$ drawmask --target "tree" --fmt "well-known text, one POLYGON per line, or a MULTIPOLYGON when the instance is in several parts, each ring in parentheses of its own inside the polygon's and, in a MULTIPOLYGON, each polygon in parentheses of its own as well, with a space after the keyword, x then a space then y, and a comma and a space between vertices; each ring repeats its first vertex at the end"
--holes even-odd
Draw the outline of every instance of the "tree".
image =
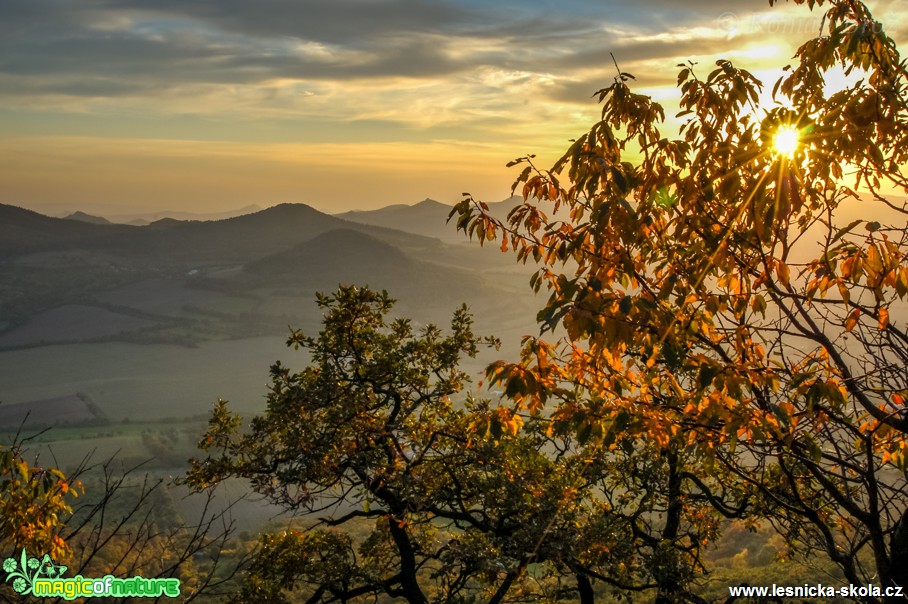
POLYGON ((894 44, 863 3, 852 0, 794 0, 825 12, 821 35, 798 48, 795 66, 773 86, 773 106, 757 107, 761 82, 724 59, 704 78, 695 64, 680 65, 681 126, 676 138, 663 135, 663 107, 630 89, 631 75, 620 71, 611 85, 598 92, 603 117, 549 169, 540 169, 531 155, 512 162, 524 167, 515 183, 525 198, 504 223, 489 215, 487 206, 467 195, 452 213, 459 227, 482 242, 497 238, 523 262, 539 263, 530 285, 551 294, 539 317, 543 332, 563 328, 566 337, 554 344, 529 339, 521 363, 495 365, 489 375, 510 389, 524 408, 573 424, 578 434, 607 441, 619 433, 666 448, 671 442, 694 458, 694 483, 717 469, 755 496, 749 510, 775 522, 795 549, 821 548, 852 583, 908 586, 908 438, 908 370, 908 334, 902 313, 908 289, 908 206, 894 195, 908 192, 903 166, 908 158, 908 94, 905 65, 894 44), (827 94, 824 77, 837 68, 861 78, 843 90, 827 94), (855 206, 865 219, 846 218, 855 206))
MULTIPOLYGON (((287 344, 306 350, 312 363, 297 373, 280 364, 273 365, 267 410, 243 428, 241 419, 219 401, 201 445, 208 455, 193 462, 188 482, 200 490, 234 476, 249 480, 254 490, 289 512, 307 512, 311 525, 265 535, 237 601, 285 602, 294 596, 308 602, 372 601, 381 595, 412 602, 531 602, 575 597, 588 604, 602 591, 681 593, 694 600, 690 589, 700 571, 699 546, 716 535, 715 510, 701 493, 689 493, 679 485, 689 455, 656 448, 637 449, 626 439, 582 444, 566 426, 539 415, 516 414, 512 406, 474 398, 464 391, 467 376, 457 367, 462 356, 474 356, 483 340, 474 336, 465 307, 454 313, 449 335, 432 325, 417 329, 406 319, 389 320, 392 303, 387 294, 343 286, 334 295, 317 297, 324 314, 323 330, 314 339, 294 331, 287 344), (618 448, 612 455, 602 453, 612 444, 618 448)), ((701 481, 704 491, 715 490, 715 478, 701 481)))
POLYGON ((81 484, 68 479, 59 469, 32 466, 23 457, 18 436, 10 446, 0 445, 0 552, 18 551, 25 547, 32 551, 46 553, 55 558, 68 554, 70 550, 59 533, 62 526, 62 519, 72 512, 72 502, 81 488, 81 484))
MULTIPOLYGON (((210 494, 201 504, 202 512, 196 521, 184 522, 167 493, 164 480, 141 473, 141 464, 123 469, 114 457, 95 464, 88 455, 75 467, 65 471, 28 462, 27 444, 32 437, 21 438, 18 433, 9 446, 0 446, 0 551, 5 559, 4 576, 9 579, 23 551, 36 563, 46 554, 56 563, 66 565, 69 576, 102 577, 108 574, 124 578, 140 574, 146 577, 175 577, 181 579, 181 601, 190 602, 201 596, 213 595, 231 579, 246 561, 242 551, 226 560, 234 528, 227 509, 219 508, 210 494)), ((21 602, 29 587, 21 578, 0 586, 0 602, 21 602)), ((37 566, 25 568, 24 556, 19 571, 28 570, 30 575, 37 566)))

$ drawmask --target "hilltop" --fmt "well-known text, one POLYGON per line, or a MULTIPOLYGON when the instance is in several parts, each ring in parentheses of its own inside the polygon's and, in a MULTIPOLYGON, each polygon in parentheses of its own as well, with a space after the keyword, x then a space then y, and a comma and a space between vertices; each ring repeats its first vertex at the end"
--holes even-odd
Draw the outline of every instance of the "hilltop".
MULTIPOLYGON (((0 349, 53 343, 119 340, 186 344, 214 338, 232 338, 285 332, 287 325, 311 323, 311 301, 316 291, 331 291, 341 282, 386 289, 401 300, 401 309, 414 311, 422 320, 444 320, 459 302, 496 306, 513 293, 500 279, 486 280, 484 270, 501 264, 486 263, 474 246, 452 246, 421 234, 345 220, 302 204, 281 204, 250 214, 210 221, 184 221, 166 217, 145 226, 98 224, 67 218, 54 218, 12 206, 0 205, 0 251, 0 279, 10 285, 0 293, 0 349)), ((411 217, 411 207, 399 208, 402 226, 426 232, 433 213, 444 225, 447 209, 436 202, 425 202, 415 209, 418 220, 411 217)))
POLYGON ((64 219, 73 220, 95 224, 110 224, 112 222, 103 217, 89 214, 81 211, 77 211, 63 217, 64 219))
MULTIPOLYGON (((397 204, 374 210, 351 211, 335 215, 336 217, 352 222, 401 230, 439 239, 448 243, 461 243, 466 241, 464 234, 457 231, 454 222, 447 222, 452 206, 427 198, 413 205, 397 204)), ((516 206, 519 198, 513 197, 505 200, 488 204, 494 216, 504 220, 509 210, 516 206)))

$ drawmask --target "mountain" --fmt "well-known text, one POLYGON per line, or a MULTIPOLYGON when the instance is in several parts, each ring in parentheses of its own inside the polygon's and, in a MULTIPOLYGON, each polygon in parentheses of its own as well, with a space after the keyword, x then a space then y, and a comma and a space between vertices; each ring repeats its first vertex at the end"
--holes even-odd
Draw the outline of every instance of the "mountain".
POLYGON ((446 245, 436 239, 377 226, 346 221, 301 204, 281 204, 256 213, 215 221, 181 221, 166 217, 146 226, 100 224, 50 217, 16 207, 0 205, 0 281, 7 286, 0 290, 0 349, 44 343, 133 338, 145 342, 179 342, 274 333, 317 315, 302 311, 301 300, 311 300, 314 291, 333 291, 340 282, 386 289, 417 317, 446 316, 458 300, 502 307, 502 276, 484 277, 491 265, 481 258, 478 246, 446 245))
POLYGON ((138 262, 144 265, 184 265, 241 263, 286 249, 325 232, 345 227, 367 232, 394 245, 415 249, 432 244, 429 240, 417 235, 349 222, 318 211, 304 204, 282 204, 254 213, 215 221, 183 221, 171 218, 163 218, 143 227, 117 224, 93 224, 77 220, 54 218, 13 206, 0 204, 0 254, 8 259, 36 252, 74 250, 113 254, 124 263, 138 262))
POLYGON ((77 211, 75 212, 63 217, 64 219, 73 220, 94 224, 111 224, 111 222, 105 218, 85 213, 81 211, 77 211))
POLYGON ((245 265, 244 270, 247 274, 270 278, 289 279, 300 278, 321 282, 325 281, 366 284, 370 281, 381 282, 409 272, 415 262, 397 248, 370 235, 345 228, 341 228, 321 234, 290 249, 258 259, 245 265))
MULTIPOLYGON (((467 237, 461 232, 457 231, 454 220, 448 223, 448 216, 453 207, 428 198, 414 205, 396 204, 375 210, 361 211, 351 211, 335 215, 339 218, 353 222, 396 229, 438 239, 450 243, 464 243, 467 237)), ((517 205, 520 197, 513 197, 503 201, 488 204, 492 215, 503 220, 510 209, 517 205)))
MULTIPOLYGON (((0 252, 6 259, 41 251, 79 250, 111 254, 124 262, 138 262, 142 264, 193 265, 215 263, 242 263, 287 249, 327 231, 345 228, 363 232, 412 254, 449 255, 432 239, 461 244, 466 243, 466 237, 446 221, 450 207, 433 200, 427 199, 413 206, 397 205, 377 210, 328 215, 304 204, 281 204, 253 213, 218 220, 196 221, 164 217, 144 226, 90 223, 81 212, 64 219, 51 217, 13 206, 0 204, 0 252)), ((494 215, 505 215, 515 202, 507 201, 489 205, 494 215)))
POLYGON ((0 257, 7 258, 30 252, 94 245, 136 228, 124 225, 96 224, 75 220, 48 217, 33 211, 9 205, 0 204, 0 224, 4 225, 0 231, 0 257))
POLYGON ((447 216, 452 207, 428 198, 414 205, 408 205, 398 204, 371 211, 352 211, 336 215, 339 218, 353 222, 396 229, 445 240, 450 240, 457 235, 452 225, 446 223, 447 216))
POLYGON ((372 235, 349 228, 341 228, 321 234, 288 250, 256 260, 244 266, 241 276, 234 276, 231 281, 244 283, 244 290, 269 291, 270 304, 274 304, 274 299, 294 290, 306 298, 316 291, 333 292, 339 284, 365 286, 377 290, 385 289, 400 302, 398 310, 421 320, 444 322, 450 318, 450 313, 457 304, 468 301, 486 307, 502 302, 502 292, 469 271, 413 258, 394 246, 372 235))
POLYGON ((116 223, 139 225, 143 225, 155 222, 167 218, 184 221, 190 220, 203 221, 220 220, 258 212, 263 209, 254 203, 240 208, 228 211, 207 213, 196 213, 172 210, 167 210, 155 212, 127 214, 118 214, 109 216, 110 221, 116 223))
POLYGON ((406 248, 418 248, 433 243, 420 236, 367 225, 351 223, 324 213, 304 204, 281 204, 255 213, 222 220, 208 221, 167 222, 163 229, 161 220, 142 229, 145 237, 134 240, 135 245, 144 247, 145 253, 155 253, 195 264, 213 262, 244 262, 284 250, 328 231, 346 228, 368 233, 395 246, 406 248))
MULTIPOLYGON (((425 254, 411 255, 381 237, 382 233, 357 230, 358 224, 325 232, 287 250, 263 257, 246 264, 243 268, 244 273, 274 283, 275 279, 293 279, 332 288, 339 282, 360 284, 386 288, 396 284, 409 289, 415 287, 456 287, 478 284, 478 280, 467 271, 425 260, 425 254), (426 275, 431 273, 433 277, 427 280, 426 275)), ((433 247, 438 256, 450 255, 450 249, 436 242, 433 247)))

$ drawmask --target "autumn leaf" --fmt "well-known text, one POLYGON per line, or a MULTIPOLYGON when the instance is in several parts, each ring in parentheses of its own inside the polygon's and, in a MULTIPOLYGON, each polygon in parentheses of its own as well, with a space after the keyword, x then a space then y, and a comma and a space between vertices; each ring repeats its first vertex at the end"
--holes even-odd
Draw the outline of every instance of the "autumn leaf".
POLYGON ((889 313, 888 309, 884 307, 880 307, 877 312, 878 316, 878 325, 879 329, 883 330, 887 328, 889 324, 889 313))
POLYGON ((848 316, 844 324, 844 328, 846 333, 852 331, 857 324, 859 320, 861 313, 860 309, 855 308, 848 316))
POLYGON ((790 282, 790 270, 788 266, 784 261, 778 260, 776 263, 776 274, 777 278, 782 285, 789 288, 790 282))

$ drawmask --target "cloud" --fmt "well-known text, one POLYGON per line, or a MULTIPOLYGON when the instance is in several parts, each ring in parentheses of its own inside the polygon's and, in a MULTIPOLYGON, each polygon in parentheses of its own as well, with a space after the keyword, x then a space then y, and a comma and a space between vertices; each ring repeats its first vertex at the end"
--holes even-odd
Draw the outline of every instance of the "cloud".
MULTIPOLYGON (((480 3, 473 0, 224 0, 206 2, 191 0, 4 0, 0 31, 0 73, 18 78, 14 96, 52 94, 79 96, 132 97, 141 94, 164 94, 186 84, 216 84, 228 86, 254 86, 282 79, 318 82, 443 78, 489 68, 516 70, 576 79, 584 77, 582 70, 611 70, 610 52, 614 52, 624 70, 644 61, 664 61, 669 69, 674 59, 708 54, 729 40, 786 33, 766 31, 796 10, 805 23, 818 19, 802 8, 785 5, 760 11, 744 10, 726 0, 642 0, 632 3, 603 3, 590 0, 480 3)), ((904 0, 891 0, 880 9, 891 15, 904 0)))
POLYGON ((195 19, 228 31, 256 37, 270 37, 281 36, 349 46, 367 46, 373 40, 413 32, 436 33, 450 30, 477 17, 469 11, 452 4, 414 0, 308 0, 301 2, 294 0, 261 0, 255 3, 244 0, 221 0, 217 2, 188 2, 181 0, 125 0, 112 6, 145 12, 195 19))
MULTIPOLYGON (((584 45, 603 33, 602 26, 568 10, 533 12, 516 4, 483 10, 463 4, 409 0, 283 0, 199 2, 168 0, 88 0, 78 3, 50 0, 8 1, 0 29, 0 73, 28 78, 59 76, 59 93, 77 95, 130 96, 145 88, 165 89, 181 83, 212 83, 250 85, 280 78, 339 81, 387 78, 437 78, 486 66, 542 71, 557 68, 587 67, 602 57, 584 45)), ((25 86, 27 90, 51 92, 52 82, 46 78, 37 85, 25 86)), ((668 49, 664 46, 624 50, 652 55, 668 49)), ((620 40, 596 40, 595 49, 605 44, 622 47, 620 40)))
MULTIPOLYGON (((592 93, 610 84, 615 75, 612 53, 623 70, 637 76, 636 89, 662 101, 675 92, 676 63, 692 58, 707 73, 717 53, 755 71, 787 60, 799 42, 817 31, 819 14, 785 2, 776 7, 725 0, 608 0, 255 0, 0 0, 0 131, 0 144, 17 135, 17 145, 40 154, 41 145, 59 149, 62 142, 38 137, 53 135, 105 140, 133 157, 96 157, 97 166, 82 172, 98 177, 105 163, 122 168, 117 194, 126 194, 129 178, 146 162, 176 166, 177 159, 145 155, 134 141, 160 139, 251 144, 249 155, 228 160, 201 144, 188 147, 202 159, 187 161, 200 174, 193 191, 223 172, 252 175, 242 162, 285 183, 295 182, 287 165, 257 158, 265 143, 313 145, 339 143, 343 152, 307 145, 299 153, 315 162, 323 151, 333 161, 331 170, 309 170, 306 175, 343 174, 344 157, 356 144, 383 154, 373 143, 411 145, 414 154, 395 148, 399 178, 424 170, 427 183, 445 164, 413 164, 422 154, 450 147, 463 155, 489 144, 501 150, 500 164, 522 153, 558 154, 567 140, 580 134, 599 114, 592 93), (769 62, 761 57, 768 46, 779 49, 769 62)), ((28 167, 37 191, 50 182, 103 195, 97 185, 71 171, 49 179, 46 166, 62 166, 81 154, 60 152, 28 167)), ((908 32, 908 0, 878 1, 890 32, 908 32)), ((232 182, 231 186, 211 185, 219 194, 253 189, 232 182)), ((28 191, 21 172, 15 191, 28 191)), ((182 178, 189 179, 188 168, 173 167, 182 178)), ((451 162, 464 161, 461 156, 441 154, 451 162)), ((167 192, 176 196, 180 178, 167 192)))
MULTIPOLYGON (((223 0, 207 2, 196 0, 5 0, 0 28, 0 107, 12 112, 39 111, 103 116, 132 133, 140 129, 129 124, 153 116, 197 116, 184 135, 209 137, 212 130, 199 121, 223 125, 259 121, 259 135, 250 135, 251 126, 236 129, 257 140, 287 129, 275 124, 293 120, 322 138, 332 127, 343 140, 355 140, 355 123, 383 124, 386 139, 414 140, 415 130, 427 141, 459 131, 465 139, 530 141, 530 133, 548 133, 560 142, 596 112, 591 95, 614 78, 613 52, 623 70, 636 74, 642 87, 671 86, 678 61, 711 53, 729 39, 713 18, 718 2, 697 2, 683 7, 656 0, 604 5, 596 0, 542 0, 531 4, 509 0, 492 4, 471 0, 223 0)), ((741 34, 734 44, 744 47, 750 38, 741 34)), ((288 130, 306 137, 299 126, 288 130)))

